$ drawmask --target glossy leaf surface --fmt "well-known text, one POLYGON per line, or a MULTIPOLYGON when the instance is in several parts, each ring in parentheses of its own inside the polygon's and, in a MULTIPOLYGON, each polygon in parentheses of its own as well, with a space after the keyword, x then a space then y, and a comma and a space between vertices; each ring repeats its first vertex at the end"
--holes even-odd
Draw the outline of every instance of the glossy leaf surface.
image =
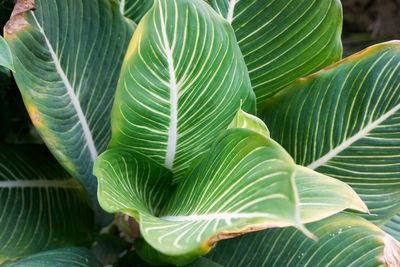
POLYGON ((122 69, 113 109, 112 122, 113 135, 110 147, 128 147, 142 153, 174 172, 174 182, 181 180, 193 160, 205 153, 220 131, 228 127, 241 103, 244 110, 255 113, 255 100, 245 64, 230 25, 211 9, 209 5, 200 0, 180 0, 174 1, 158 0, 140 22, 129 47, 122 69))
POLYGON ((110 138, 110 117, 113 98, 124 53, 132 33, 131 29, 126 20, 119 12, 118 6, 114 1, 102 0, 59 0, 55 1, 43 0, 18 0, 12 16, 5 28, 5 37, 14 55, 15 75, 16 80, 33 123, 56 158, 74 177, 78 178, 90 195, 95 209, 98 204, 95 195, 97 183, 92 173, 93 162, 97 155, 104 150, 110 138))
POLYGON ((327 175, 341 180, 351 185, 363 199, 374 216, 368 216, 369 219, 381 226, 393 220, 388 227, 399 229, 397 220, 392 218, 400 212, 400 83, 400 43, 396 41, 377 45, 369 48, 309 77, 299 80, 265 103, 262 119, 269 125, 272 137, 282 144, 298 163, 327 175))
POLYGON ((334 62, 341 58, 342 50, 341 40, 342 14, 341 4, 339 0, 223 0, 211 0, 212 5, 216 11, 222 15, 233 27, 248 68, 253 88, 257 96, 257 102, 260 103, 298 78, 302 77, 334 62))

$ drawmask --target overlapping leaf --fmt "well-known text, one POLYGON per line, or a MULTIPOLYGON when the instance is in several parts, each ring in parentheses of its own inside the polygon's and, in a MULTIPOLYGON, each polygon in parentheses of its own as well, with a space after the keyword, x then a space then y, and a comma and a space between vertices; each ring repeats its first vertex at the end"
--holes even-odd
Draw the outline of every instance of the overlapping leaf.
POLYGON ((42 252, 37 254, 32 255, 23 259, 13 262, 8 262, 2 265, 4 267, 62 267, 100 267, 101 265, 91 253, 85 248, 73 247, 65 248, 42 252))
POLYGON ((125 149, 110 149, 100 156, 95 165, 95 173, 99 180, 99 197, 101 205, 109 212, 122 212, 135 218, 140 224, 141 232, 148 245, 144 243, 137 250, 144 257, 153 262, 167 262, 181 265, 190 261, 195 257, 207 253, 218 240, 229 238, 248 232, 269 228, 293 226, 303 229, 302 223, 319 220, 348 208, 366 212, 366 207, 350 187, 341 182, 296 165, 287 153, 269 137, 267 128, 255 117, 240 111, 231 124, 231 128, 222 132, 213 144, 211 148, 195 166, 175 190, 167 185, 171 183, 171 173, 166 169, 155 162, 136 152, 125 149))
POLYGON ((123 65, 113 109, 112 123, 113 135, 110 147, 128 147, 146 155, 174 172, 174 181, 181 179, 193 160, 200 157, 205 152, 220 130, 227 128, 243 100, 243 108, 247 111, 254 112, 255 98, 241 53, 230 25, 201 0, 179 0, 175 1, 157 0, 139 24, 129 48, 123 65))
POLYGON ((132 32, 126 20, 120 13, 117 5, 114 1, 102 0, 58 0, 54 1, 44 0, 19 0, 10 19, 5 28, 5 36, 13 53, 16 73, 15 77, 32 121, 55 156, 70 173, 79 179, 91 195, 95 206, 96 179, 92 175, 93 160, 104 150, 110 138, 110 117, 113 98, 123 56, 132 32), (30 11, 36 7, 35 11, 30 11))
POLYGON ((257 96, 257 102, 260 103, 287 85, 297 79, 313 72, 340 59, 342 52, 341 38, 342 14, 340 0, 290 0, 286 1, 278 0, 211 0, 212 6, 232 24, 247 65, 253 86, 257 96))
POLYGON ((265 103, 263 114, 264 121, 270 126, 271 136, 283 145, 299 164, 309 167, 327 175, 337 178, 351 185, 366 203, 373 215, 367 218, 381 226, 386 224, 398 237, 399 223, 396 217, 400 211, 400 67, 400 42, 395 41, 373 46, 314 75, 299 80, 265 103))
POLYGON ((72 179, 51 156, 47 150, 40 146, 0 146, 0 153, 0 259, 19 257, 47 249, 70 245, 82 244, 90 241, 93 236, 94 227, 93 220, 93 213, 87 204, 83 190, 79 183, 72 179))
POLYGON ((2 38, 4 37, 0 36, 0 66, 3 66, 9 69, 13 69, 13 62, 11 52, 6 41, 2 38))
POLYGON ((400 244, 391 237, 374 225, 359 217, 340 214, 327 219, 307 225, 307 227, 320 238, 317 242, 306 238, 302 233, 294 229, 279 229, 261 232, 249 235, 227 242, 221 242, 209 257, 215 262, 223 266, 238 267, 256 266, 265 267, 282 266, 301 267, 328 266, 342 267, 355 266, 400 266, 400 244))
POLYGON ((139 23, 140 21, 153 4, 154 0, 120 0, 120 9, 122 14, 131 19, 136 23, 139 23))

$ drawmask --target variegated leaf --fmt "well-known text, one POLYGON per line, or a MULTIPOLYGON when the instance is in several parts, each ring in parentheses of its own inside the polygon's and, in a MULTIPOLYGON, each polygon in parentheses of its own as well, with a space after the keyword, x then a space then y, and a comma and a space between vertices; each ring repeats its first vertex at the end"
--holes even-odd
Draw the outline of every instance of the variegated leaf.
POLYGON ((400 243, 374 225, 359 217, 340 214, 327 219, 307 225, 310 230, 318 236, 318 241, 308 239, 300 232, 294 229, 279 229, 252 234, 233 240, 221 242, 209 257, 214 262, 223 266, 236 267, 258 266, 263 267, 276 267, 280 266, 301 267, 330 266, 340 267, 357 266, 370 267, 382 266, 395 267, 400 265, 400 243))
POLYGON ((26 146, 6 146, 2 145, 0 151, 0 260, 25 256, 44 250, 71 245, 83 244, 92 240, 94 233, 93 213, 86 201, 84 191, 80 184, 69 175, 62 168, 51 155, 46 148, 38 145, 26 146))
POLYGON ((15 78, 33 123, 54 155, 67 170, 82 183, 91 197, 94 208, 98 206, 96 198, 97 181, 92 174, 93 161, 106 147, 110 139, 110 117, 113 98, 124 53, 132 33, 132 27, 120 13, 116 2, 107 0, 18 0, 11 18, 5 28, 5 37, 13 53, 16 73, 15 78))
POLYGON ((394 41, 371 47, 315 74, 299 80, 266 102, 262 113, 264 121, 269 125, 272 137, 282 144, 294 158, 297 163, 343 181, 351 185, 366 203, 373 215, 367 218, 380 226, 386 225, 395 232, 400 228, 396 217, 400 212, 400 78, 400 41, 394 41))
POLYGON ((295 80, 313 72, 340 59, 342 52, 341 38, 342 16, 342 8, 339 0, 211 0, 212 5, 232 26, 235 31, 239 45, 243 53, 257 98, 259 104, 295 80))
POLYGON ((238 127, 223 131, 212 146, 211 149, 174 191, 168 185, 172 175, 163 167, 135 152, 124 149, 111 149, 100 156, 95 165, 95 172, 100 184, 99 197, 102 205, 108 212, 124 212, 140 222, 141 232, 147 243, 143 242, 136 249, 141 256, 153 263, 167 262, 180 265, 191 261, 194 257, 206 254, 218 240, 229 238, 248 232, 269 228, 293 226, 303 229, 302 222, 310 222, 324 218, 348 208, 360 211, 367 211, 366 207, 350 187, 341 182, 296 165, 286 152, 265 133, 266 126, 262 125, 263 134, 258 134, 262 121, 240 110, 230 127, 238 127))
POLYGON ((174 172, 174 182, 181 180, 193 160, 202 156, 222 129, 227 129, 242 101, 244 110, 255 112, 255 100, 245 64, 230 25, 201 0, 157 0, 138 26, 128 50, 122 69, 113 109, 112 122, 113 135, 110 147, 128 147, 146 155, 174 172))

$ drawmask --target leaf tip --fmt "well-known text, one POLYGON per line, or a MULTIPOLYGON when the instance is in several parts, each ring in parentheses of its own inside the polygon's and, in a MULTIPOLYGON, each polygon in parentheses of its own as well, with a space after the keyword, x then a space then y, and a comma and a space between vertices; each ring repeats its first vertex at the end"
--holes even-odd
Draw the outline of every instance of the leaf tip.
POLYGON ((33 10, 37 9, 36 8, 35 0, 17 0, 10 18, 8 22, 6 24, 4 28, 4 36, 6 39, 10 39, 14 34, 19 32, 28 26, 29 24, 25 17, 26 12, 33 10))
POLYGON ((389 234, 385 234, 384 239, 383 237, 384 247, 383 261, 386 267, 393 267, 400 266, 400 243, 391 236, 389 234))

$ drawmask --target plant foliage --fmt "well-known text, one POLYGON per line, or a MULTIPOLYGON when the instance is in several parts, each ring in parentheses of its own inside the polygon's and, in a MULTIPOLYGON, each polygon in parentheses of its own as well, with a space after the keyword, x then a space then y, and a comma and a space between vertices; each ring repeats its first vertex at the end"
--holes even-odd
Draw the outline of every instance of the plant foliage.
POLYGON ((84 0, 2 0, 1 21, 8 21, 0 38, 0 86, 13 87, 15 81, 32 122, 50 153, 43 145, 21 144, 0 144, 0 261, 1 266, 164 266, 400 266, 400 158, 399 154, 400 96, 400 42, 394 41, 376 45, 341 61, 342 6, 338 0, 269 1, 265 0, 84 0))

